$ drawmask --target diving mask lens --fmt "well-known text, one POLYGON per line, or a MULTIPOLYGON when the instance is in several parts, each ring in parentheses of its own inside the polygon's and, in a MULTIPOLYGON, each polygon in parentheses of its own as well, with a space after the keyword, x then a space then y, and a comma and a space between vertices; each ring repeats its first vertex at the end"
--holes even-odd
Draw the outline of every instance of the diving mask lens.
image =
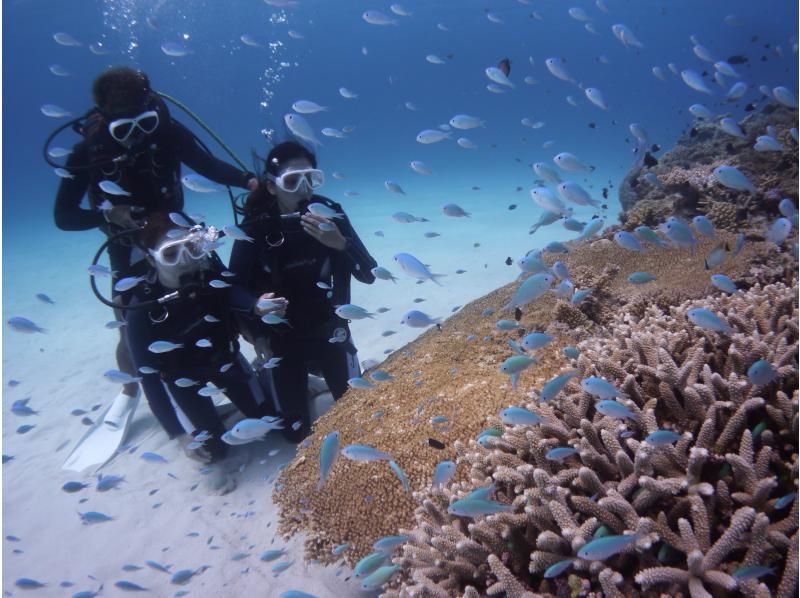
POLYGON ((154 132, 159 124, 159 117, 157 111, 151 110, 142 113, 133 118, 124 118, 115 120, 108 124, 108 128, 109 132, 114 139, 120 142, 127 141, 136 128, 146 134, 150 134, 154 132))
POLYGON ((196 261, 204 258, 207 254, 203 238, 193 235, 185 238, 166 242, 154 251, 153 255, 157 262, 164 266, 174 266, 178 264, 182 261, 184 256, 196 261))
POLYGON ((324 172, 318 169, 304 169, 302 170, 288 171, 275 179, 276 185, 285 191, 292 193, 298 191, 304 180, 310 189, 316 189, 320 187, 324 184, 324 172))

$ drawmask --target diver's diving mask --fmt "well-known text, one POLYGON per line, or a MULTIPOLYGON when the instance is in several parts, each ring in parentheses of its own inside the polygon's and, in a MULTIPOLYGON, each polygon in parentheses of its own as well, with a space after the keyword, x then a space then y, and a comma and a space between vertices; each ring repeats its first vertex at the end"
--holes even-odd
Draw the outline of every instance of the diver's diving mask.
POLYGON ((199 262, 205 258, 221 244, 218 240, 219 233, 215 227, 206 228, 197 224, 191 228, 183 235, 177 238, 164 240, 155 250, 150 250, 150 254, 158 265, 169 267, 181 265, 189 265, 193 262, 199 262))
POLYGON ((108 126, 109 132, 114 139, 121 143, 128 141, 131 136, 137 129, 145 134, 151 134, 159 127, 159 116, 157 111, 153 110, 148 110, 132 118, 122 118, 111 121, 108 126))
POLYGON ((304 182, 310 190, 316 190, 324 184, 324 174, 322 170, 311 168, 304 169, 288 170, 279 176, 267 174, 267 178, 272 181, 282 190, 289 193, 297 192, 304 182))

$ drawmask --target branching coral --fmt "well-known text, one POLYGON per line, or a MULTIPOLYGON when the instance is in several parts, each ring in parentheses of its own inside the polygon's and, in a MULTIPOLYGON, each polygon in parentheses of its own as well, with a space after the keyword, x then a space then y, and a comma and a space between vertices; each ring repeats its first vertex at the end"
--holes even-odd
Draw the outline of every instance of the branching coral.
POLYGON ((432 595, 443 590, 455 594, 559 595, 571 590, 603 592, 613 597, 685 590, 694 598, 735 590, 749 596, 795 596, 797 591, 797 549, 798 507, 776 509, 778 498, 797 490, 798 371, 797 288, 777 284, 699 302, 686 302, 665 314, 653 307, 640 319, 622 311, 612 324, 610 336, 582 341, 578 366, 584 375, 603 375, 622 392, 616 400, 630 409, 630 417, 614 419, 595 410, 596 399, 581 390, 574 378, 551 403, 529 403, 527 407, 546 419, 536 426, 509 426, 490 416, 488 423, 504 433, 483 443, 456 443, 459 463, 469 466, 470 483, 455 484, 429 497, 418 493, 417 526, 398 560, 407 570, 401 587, 386 594, 397 596, 432 595), (488 483, 494 483, 493 500, 512 505, 514 511, 470 519, 447 514, 447 504, 488 483), (702 330, 686 319, 687 308, 703 305, 723 315, 735 330, 730 336, 702 330), (635 533, 617 552, 595 561, 578 557, 578 551, 595 537, 635 533), (764 387, 752 384, 746 370, 759 358, 771 362, 779 378, 764 387), (739 580, 734 572, 754 565, 770 565, 783 573, 779 576, 739 580), (655 446, 645 438, 659 429, 673 429, 681 434, 676 442, 655 446), (548 460, 546 451, 557 446, 573 446, 578 452, 562 461, 548 460), (556 564, 562 571, 545 579, 544 572, 556 564), (418 581, 417 570, 425 574, 424 584, 418 581))

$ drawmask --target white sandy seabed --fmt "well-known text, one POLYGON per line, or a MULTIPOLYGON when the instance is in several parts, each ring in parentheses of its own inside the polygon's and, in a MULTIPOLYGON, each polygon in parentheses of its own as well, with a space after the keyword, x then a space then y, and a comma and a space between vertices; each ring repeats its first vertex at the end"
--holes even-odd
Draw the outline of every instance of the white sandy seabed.
MULTIPOLYGON (((182 591, 191 596, 274 596, 293 588, 324 598, 362 594, 349 568, 304 563, 300 535, 287 542, 276 536, 277 510, 270 497, 279 466, 292 459, 295 448, 273 432, 267 441, 249 445, 250 462, 238 473, 238 488, 226 497, 207 494, 198 463, 187 459, 175 441, 169 441, 142 400, 126 440, 136 451, 118 454, 102 473, 124 475, 126 480, 115 489, 101 494, 91 486, 72 495, 60 490, 65 481, 95 482, 91 469, 80 473, 60 469, 65 457, 87 428, 70 411, 84 408, 94 420, 119 389, 103 377, 103 371, 116 367, 114 352, 118 333, 103 327, 114 315, 91 295, 85 270, 103 239, 98 231, 77 233, 57 231, 51 225, 39 227, 38 238, 28 230, 5 230, 4 245, 3 321, 14 315, 28 317, 48 331, 44 334, 22 334, 3 325, 3 454, 14 458, 3 465, 3 589, 16 595, 68 596, 103 585, 103 597, 127 594, 113 585, 123 579, 149 589, 152 596, 172 596, 182 591), (172 585, 169 574, 145 565, 146 559, 170 566, 170 571, 209 567, 182 586, 172 585), (284 548, 292 565, 277 576, 271 571, 273 564, 258 560, 264 550, 284 548), (22 418, 10 412, 12 401, 28 397, 37 415, 22 418), (113 517, 112 521, 84 526, 77 512, 98 511, 113 517), (48 585, 40 590, 24 591, 14 586, 18 578, 32 578, 48 585), (168 463, 152 463, 139 458, 143 451, 158 452, 168 463), (34 294, 46 293, 56 305, 41 303, 34 294), (16 432, 24 424, 36 425, 25 434, 16 432), (126 564, 140 565, 141 570, 123 571, 126 564)), ((399 281, 377 281, 371 287, 353 282, 353 302, 372 311, 385 306, 391 311, 351 325, 361 360, 382 360, 387 349, 399 350, 421 332, 399 324, 404 311, 417 308, 434 317, 448 317, 453 309, 517 278, 518 268, 503 263, 555 238, 566 239, 574 236, 556 224, 529 237, 527 230, 539 215, 525 191, 501 202, 489 200, 484 192, 460 203, 473 217, 454 220, 440 214, 441 201, 432 196, 358 212, 345 204, 358 231, 377 261, 394 272, 399 281), (407 278, 391 261, 397 251, 411 252, 437 273, 445 274, 441 287, 407 278), (399 224, 391 220, 391 213, 400 209, 431 219, 428 223, 399 224), (440 232, 439 238, 424 238, 425 231, 440 232), (508 204, 516 202, 520 207, 510 212, 508 204), (398 331, 392 336, 382 336, 385 330, 398 331)), ((218 226, 229 223, 225 198, 190 194, 186 203, 218 226)), ((107 294, 109 281, 100 279, 100 289, 107 294)))

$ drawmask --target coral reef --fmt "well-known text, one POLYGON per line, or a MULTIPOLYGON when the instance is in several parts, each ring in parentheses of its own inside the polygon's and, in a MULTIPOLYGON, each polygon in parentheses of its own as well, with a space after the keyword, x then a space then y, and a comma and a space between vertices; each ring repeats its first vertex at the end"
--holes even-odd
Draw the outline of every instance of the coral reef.
POLYGON ((658 164, 648 167, 637 164, 624 179, 619 188, 619 198, 624 211, 621 219, 628 229, 643 224, 651 226, 648 216, 659 202, 671 205, 671 212, 689 218, 704 210, 699 207, 704 202, 726 203, 731 205, 738 219, 759 225, 764 214, 772 216, 777 212, 777 203, 785 196, 797 201, 798 145, 787 132, 797 124, 797 111, 768 102, 761 109, 746 116, 740 124, 746 136, 742 140, 725 132, 715 123, 698 121, 694 123, 673 148, 658 158, 658 164), (712 174, 713 168, 723 164, 735 166, 749 177, 759 192, 755 197, 748 193, 728 189, 717 183, 712 174), (752 149, 757 136, 763 135, 768 125, 774 126, 785 150, 777 152, 758 152, 752 149), (654 186, 643 177, 648 173, 656 174, 660 183, 654 186), (637 208, 639 202, 649 202, 644 206, 637 208))
MULTIPOLYGON (((275 500, 281 507, 280 531, 287 535, 304 530, 308 557, 327 562, 336 560, 331 548, 344 542, 352 545, 345 556, 350 564, 370 552, 373 540, 413 524, 416 503, 385 462, 357 463, 340 458, 323 489, 318 490, 320 444, 327 433, 338 429, 342 446, 357 442, 388 451, 406 474, 413 491, 429 486, 437 462, 456 459, 455 441, 475 438, 486 425, 486 418, 524 397, 526 392, 540 387, 569 363, 560 352, 564 346, 577 344, 613 325, 622 310, 641 318, 653 305, 665 310, 687 299, 700 299, 714 292, 702 260, 712 246, 722 241, 733 242, 734 235, 720 232, 721 239, 700 244, 697 250, 652 249, 642 254, 625 250, 606 238, 577 245, 569 254, 546 257, 548 263, 560 259, 567 264, 577 288, 593 288, 592 294, 577 306, 548 294, 522 309, 519 330, 501 331, 494 326, 497 319, 514 317, 498 310, 508 302, 517 284, 508 285, 464 307, 447 321, 440 331, 432 328, 404 350, 393 354, 380 366, 395 378, 370 390, 351 390, 314 424, 314 433, 302 446, 276 486, 275 500), (556 336, 556 340, 536 354, 539 363, 522 373, 516 393, 498 367, 510 353, 506 343, 536 329, 556 336), (657 279, 646 285, 632 285, 626 278, 637 269, 651 271, 657 279), (436 416, 447 418, 445 423, 431 423, 436 416), (494 315, 482 315, 488 308, 494 315)), ((746 243, 741 255, 717 268, 745 290, 754 285, 784 280, 792 259, 773 245, 752 239, 746 243)), ((467 480, 466 467, 459 465, 455 480, 467 480)))
POLYGON ((796 596, 798 500, 786 504, 784 497, 798 489, 798 290, 795 280, 792 285, 756 286, 748 292, 685 303, 666 313, 652 306, 642 318, 619 312, 607 337, 584 340, 577 365, 583 375, 603 375, 621 390, 618 400, 632 412, 632 418, 617 420, 595 410, 596 400, 572 380, 559 398, 541 404, 535 391, 527 407, 546 419, 538 426, 510 426, 491 416, 488 423, 503 430, 502 436, 488 440, 485 447, 473 441, 456 443, 460 463, 469 464, 469 481, 414 496, 421 505, 415 512, 417 523, 396 562, 404 566, 405 578, 384 596, 505 594, 509 596, 605 594, 615 596, 686 592, 695 598, 738 589, 745 596, 796 596), (448 504, 475 488, 494 484, 493 500, 512 505, 514 511, 470 519, 447 514, 448 504), (590 561, 575 554, 594 537, 634 533, 635 539, 605 558, 590 561), (729 336, 701 330, 687 320, 687 308, 703 305, 724 316, 736 331, 729 336), (762 387, 752 384, 746 370, 757 359, 767 359, 777 371, 777 379, 762 387), (748 579, 736 573, 753 565, 771 565, 777 574, 748 579), (660 428, 678 432, 678 441, 656 445, 646 437, 660 428), (573 446, 578 452, 562 461, 549 460, 545 453, 555 446, 573 446), (543 574, 551 565, 572 559, 568 570, 549 579, 543 574))
POLYGON ((700 201, 699 206, 700 212, 705 214, 717 229, 732 231, 738 230, 738 218, 737 209, 734 204, 707 199, 700 201))
POLYGON ((798 588, 798 500, 790 500, 798 481, 797 256, 763 239, 767 221, 775 218, 780 197, 797 197, 797 145, 785 134, 798 113, 769 105, 745 119, 746 140, 734 139, 712 124, 701 123, 653 167, 629 174, 624 227, 655 226, 671 215, 707 214, 717 228, 716 239, 702 239, 691 249, 645 247, 644 252, 627 251, 612 241, 613 227, 596 240, 570 244, 570 253, 543 256, 547 265, 563 260, 577 289, 593 289, 578 305, 548 293, 516 312, 502 310, 519 284, 512 283, 462 308, 439 329, 431 329, 380 366, 395 378, 370 390, 351 390, 320 419, 274 488, 282 535, 305 532, 307 556, 327 563, 343 558, 351 565, 371 551, 372 543, 382 536, 404 533, 409 539, 393 562, 403 568, 388 584, 387 596, 587 596, 692 595, 795 596, 798 588), (543 384, 570 366, 584 376, 601 375, 621 390, 619 400, 632 414, 614 419, 597 411, 596 402, 573 378, 553 401, 538 401, 543 384), (409 492, 385 461, 362 463, 340 459, 319 489, 319 452, 323 437, 335 429, 342 445, 364 443, 389 453, 408 478, 409 492), (508 344, 535 330, 550 333, 555 340, 536 352, 537 363, 522 373, 516 391, 499 366, 510 354, 508 344), (500 513, 472 518, 450 515, 447 507, 483 486, 500 513), (709 177, 714 166, 725 163, 740 167, 759 189, 753 196, 723 188, 709 177), (705 331, 686 319, 687 308, 706 305, 735 329, 731 335, 705 331), (503 408, 522 403, 545 420, 534 426, 505 425, 497 415, 503 408), (590 541, 615 535, 625 545, 606 557, 590 560, 577 555, 590 541), (753 152, 753 140, 768 123, 777 126, 785 152, 753 152), (761 387, 751 383, 747 370, 758 359, 765 359, 777 370, 777 379, 761 387), (435 465, 444 460, 458 461, 454 478, 443 487, 431 487, 435 465), (710 274, 726 274, 739 288, 734 295, 722 294, 711 285, 710 274), (722 246, 729 253, 711 272, 703 259, 722 246), (657 430, 672 430, 678 439, 661 445, 646 437, 657 430), (742 226, 747 226, 744 247, 735 258, 730 255, 742 226), (635 271, 653 274, 653 281, 634 285, 627 277, 635 271), (494 325, 499 318, 515 318, 520 328, 501 331, 494 325), (647 171, 659 175, 658 185, 631 183, 647 171), (561 351, 567 345, 578 345, 579 355, 566 360, 561 351), (572 448, 561 461, 548 454, 552 448, 572 448), (333 555, 332 548, 345 542, 351 546, 343 556, 333 555), (470 441, 489 427, 496 434, 470 441))
POLYGON ((623 221, 627 228, 633 229, 642 225, 650 227, 655 227, 664 221, 675 212, 674 204, 674 200, 667 197, 662 199, 645 199, 638 201, 632 205, 630 209, 623 213, 624 220, 623 221))

